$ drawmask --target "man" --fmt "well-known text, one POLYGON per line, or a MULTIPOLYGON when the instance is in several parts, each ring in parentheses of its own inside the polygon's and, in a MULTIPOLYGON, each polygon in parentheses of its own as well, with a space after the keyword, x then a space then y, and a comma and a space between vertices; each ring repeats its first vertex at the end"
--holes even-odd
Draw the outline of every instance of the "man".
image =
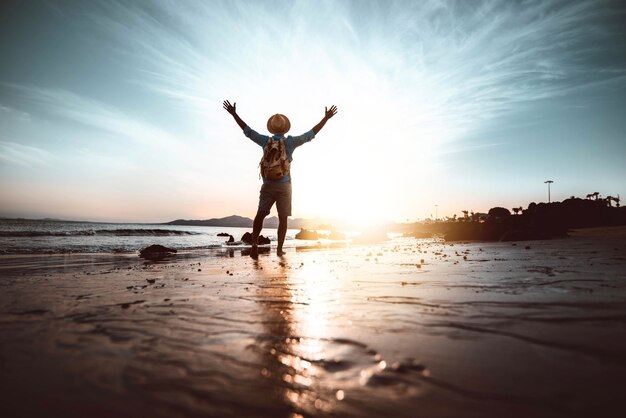
MULTIPOLYGON (((254 220, 253 227, 251 257, 258 258, 258 250, 257 243, 259 234, 262 228, 264 219, 270 212, 272 205, 276 203, 279 221, 277 255, 283 256, 283 246, 287 228, 288 218, 291 214, 291 198, 292 194, 290 174, 287 169, 286 174, 280 178, 272 179, 264 175, 263 184, 260 191, 258 210, 254 220)), ((327 122, 331 118, 337 113, 337 107, 333 105, 329 109, 325 107, 325 114, 322 120, 309 131, 299 136, 284 136, 290 130, 290 120, 285 116, 277 113, 268 119, 267 127, 272 136, 262 135, 250 128, 236 113, 236 103, 232 104, 227 100, 223 102, 223 108, 231 114, 246 136, 265 149, 266 145, 273 141, 283 141, 287 159, 291 162, 293 151, 299 146, 312 140, 327 122)))

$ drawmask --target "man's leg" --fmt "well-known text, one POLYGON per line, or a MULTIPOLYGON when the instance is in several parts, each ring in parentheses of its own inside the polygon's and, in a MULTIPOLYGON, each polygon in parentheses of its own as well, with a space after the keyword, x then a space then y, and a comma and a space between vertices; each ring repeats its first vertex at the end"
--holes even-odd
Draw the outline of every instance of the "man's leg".
POLYGON ((277 197, 276 202, 279 220, 278 233, 278 239, 277 254, 280 256, 284 254, 283 250, 283 246, 288 225, 288 217, 291 216, 291 182, 280 183, 280 189, 277 193, 277 197))
POLYGON ((259 210, 256 215, 253 224, 252 240, 251 257, 258 257, 258 238, 261 230, 263 226, 263 222, 268 213, 264 211, 259 210))
POLYGON ((286 216, 279 216, 278 235, 278 240, 277 253, 279 256, 284 254, 283 249, 283 244, 285 239, 288 223, 288 217, 286 216))
POLYGON ((258 258, 258 238, 263 226, 263 222, 266 216, 269 215, 271 208, 275 203, 275 199, 269 185, 263 184, 260 191, 258 210, 253 223, 252 242, 252 246, 250 256, 253 258, 258 258))

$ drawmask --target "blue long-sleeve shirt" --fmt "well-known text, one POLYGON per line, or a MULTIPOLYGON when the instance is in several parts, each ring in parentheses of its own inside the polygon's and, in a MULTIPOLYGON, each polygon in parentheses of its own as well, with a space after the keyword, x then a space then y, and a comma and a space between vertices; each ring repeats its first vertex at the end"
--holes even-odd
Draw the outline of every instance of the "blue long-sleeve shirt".
MULTIPOLYGON (((293 153, 296 148, 311 140, 316 136, 312 128, 310 131, 298 136, 273 135, 272 138, 276 140, 281 138, 285 138, 285 145, 287 157, 291 163, 293 159, 293 153)), ((251 139, 254 142, 264 148, 266 144, 269 140, 270 136, 260 134, 248 126, 246 126, 243 130, 244 135, 251 139)), ((268 182, 272 181, 279 182, 288 182, 292 179, 287 175, 277 180, 272 180, 264 179, 264 182, 268 182)))

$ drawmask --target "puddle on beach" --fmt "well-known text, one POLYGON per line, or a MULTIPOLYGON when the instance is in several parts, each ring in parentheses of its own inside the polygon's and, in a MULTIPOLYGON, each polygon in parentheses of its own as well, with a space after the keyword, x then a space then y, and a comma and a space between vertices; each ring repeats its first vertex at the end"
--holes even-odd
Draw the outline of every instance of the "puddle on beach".
POLYGON ((626 339, 623 310, 626 292, 625 262, 605 257, 600 249, 555 242, 532 243, 532 249, 506 244, 442 244, 401 239, 381 245, 290 252, 284 257, 262 253, 256 262, 238 251, 221 254, 189 254, 154 264, 141 261, 73 258, 70 268, 40 268, 46 261, 40 257, 25 271, 15 266, 28 265, 27 257, 9 262, 0 300, 2 377, 0 389, 10 395, 9 409, 38 413, 53 409, 71 417, 79 398, 88 412, 107 405, 107 411, 118 416, 145 414, 156 416, 256 416, 277 417, 336 416, 575 416, 614 405, 625 388, 621 378, 626 370, 626 339), (38 386, 42 374, 49 377, 38 386))

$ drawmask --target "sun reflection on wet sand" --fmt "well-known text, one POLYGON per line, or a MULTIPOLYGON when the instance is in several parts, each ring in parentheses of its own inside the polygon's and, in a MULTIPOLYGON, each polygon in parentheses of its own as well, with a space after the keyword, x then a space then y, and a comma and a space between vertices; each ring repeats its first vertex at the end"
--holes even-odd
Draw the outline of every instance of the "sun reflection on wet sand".
POLYGON ((320 410, 327 411, 333 407, 333 400, 322 389, 318 363, 325 358, 323 338, 326 334, 326 325, 329 300, 327 282, 330 278, 328 268, 320 263, 307 266, 302 265, 294 272, 283 262, 279 262, 276 274, 262 274, 268 285, 260 288, 266 308, 267 318, 264 322, 271 346, 265 357, 265 365, 263 374, 266 378, 271 379, 278 389, 281 400, 295 412, 309 413, 320 410), (283 300, 288 303, 276 303, 283 300))
POLYGON ((283 262, 279 263, 276 274, 262 273, 268 285, 259 288, 268 318, 264 322, 271 346, 265 356, 265 364, 261 374, 275 383, 280 390, 280 398, 295 411, 305 413, 325 413, 337 409, 342 401, 348 397, 351 389, 366 385, 375 374, 386 369, 387 365, 380 355, 361 343, 351 340, 332 337, 330 322, 337 320, 337 313, 343 309, 340 296, 346 283, 334 274, 334 267, 328 258, 320 257, 307 264, 302 263, 294 268, 283 262))

